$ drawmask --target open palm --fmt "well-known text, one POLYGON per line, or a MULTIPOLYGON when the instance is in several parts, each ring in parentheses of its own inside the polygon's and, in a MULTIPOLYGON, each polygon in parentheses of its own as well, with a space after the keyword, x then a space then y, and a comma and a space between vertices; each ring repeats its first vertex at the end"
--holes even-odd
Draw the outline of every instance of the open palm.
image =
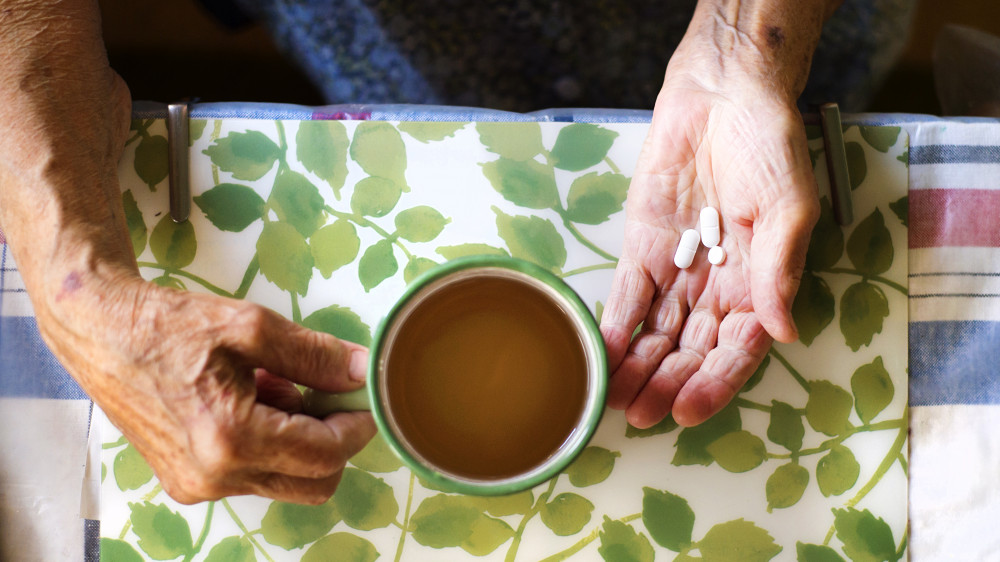
POLYGON ((789 311, 797 289, 811 230, 818 213, 817 197, 801 119, 794 106, 764 92, 741 91, 735 96, 709 91, 694 82, 674 80, 661 91, 629 191, 624 248, 602 321, 612 374, 608 405, 625 409, 629 422, 638 427, 652 426, 670 413, 682 426, 700 423, 725 406, 751 375, 775 339, 789 342, 798 337, 789 311), (702 246, 691 267, 680 271, 672 261, 682 231, 698 227, 699 211, 709 205, 721 211, 722 243, 729 258, 720 266, 709 265, 702 246))

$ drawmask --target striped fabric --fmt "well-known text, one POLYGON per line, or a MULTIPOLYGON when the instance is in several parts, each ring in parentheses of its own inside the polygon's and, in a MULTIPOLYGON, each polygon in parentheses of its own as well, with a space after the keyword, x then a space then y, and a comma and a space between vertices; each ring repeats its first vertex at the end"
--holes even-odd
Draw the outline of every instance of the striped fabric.
POLYGON ((910 165, 909 220, 911 465, 910 470, 911 557, 915 560, 1000 560, 1000 535, 992 523, 1000 518, 1000 371, 1000 145, 1000 122, 992 120, 960 123, 937 120, 903 125, 910 131, 910 165))
MULTIPOLYGON (((911 454, 910 459, 910 553, 913 560, 1000 560, 1000 537, 994 525, 1000 518, 1000 377, 1000 129, 1000 120, 948 120, 925 116, 873 115, 852 117, 845 122, 902 126, 910 135, 909 237, 911 454)), ((0 519, 25 525, 22 509, 29 504, 46 505, 47 518, 33 530, 12 526, 0 530, 0 545, 7 549, 16 535, 51 536, 41 560, 92 560, 94 551, 84 554, 84 535, 96 538, 95 523, 79 519, 89 405, 84 393, 53 358, 40 339, 24 287, 5 242, 0 233, 0 420, 6 429, 14 426, 13 420, 30 420, 55 436, 39 457, 0 454, 0 519), (53 482, 45 467, 62 465, 67 456, 76 470, 63 477, 60 489, 41 489, 37 484, 53 482)), ((476 111, 467 116, 462 108, 421 108, 410 106, 364 106, 364 118, 392 120, 438 120, 445 119, 594 121, 598 122, 648 120, 649 113, 558 110, 531 115, 476 111)), ((199 118, 227 117, 298 118, 327 115, 339 108, 309 108, 239 104, 203 105, 193 113, 199 118)), ((17 438, 7 430, 0 432, 0 447, 10 447, 17 438)), ((156 115, 161 109, 138 106, 146 118, 156 115)))

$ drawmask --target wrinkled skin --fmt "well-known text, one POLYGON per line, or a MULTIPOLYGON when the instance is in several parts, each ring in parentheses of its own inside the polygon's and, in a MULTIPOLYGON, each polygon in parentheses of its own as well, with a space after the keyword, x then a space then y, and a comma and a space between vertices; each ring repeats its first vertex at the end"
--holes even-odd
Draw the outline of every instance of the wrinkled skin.
POLYGON ((103 51, 96 3, 90 0, 39 3, 28 0, 0 0, 0 132, 0 222, 30 295, 41 334, 58 359, 150 464, 167 493, 184 504, 252 493, 289 502, 320 504, 334 493, 347 459, 359 451, 376 431, 370 413, 340 413, 320 420, 301 414, 302 399, 293 382, 328 391, 352 390, 364 384, 367 349, 299 326, 262 307, 250 303, 160 287, 140 279, 125 223, 117 167, 128 133, 131 108, 129 92, 121 78, 109 68, 103 51))
POLYGON ((790 95, 753 77, 718 67, 701 56, 687 54, 683 44, 670 64, 629 190, 624 247, 602 320, 612 374, 608 405, 624 410, 631 425, 648 428, 672 413, 677 423, 687 426, 701 423, 726 406, 758 366, 775 338, 786 343, 798 338, 790 310, 798 285, 811 230, 818 216, 817 196, 802 121, 790 95), (722 244, 728 259, 720 266, 709 265, 703 245, 689 269, 679 270, 672 262, 682 231, 698 227, 700 209, 715 206, 721 213, 722 244), (630 338, 641 321, 643 326, 632 342, 630 338))

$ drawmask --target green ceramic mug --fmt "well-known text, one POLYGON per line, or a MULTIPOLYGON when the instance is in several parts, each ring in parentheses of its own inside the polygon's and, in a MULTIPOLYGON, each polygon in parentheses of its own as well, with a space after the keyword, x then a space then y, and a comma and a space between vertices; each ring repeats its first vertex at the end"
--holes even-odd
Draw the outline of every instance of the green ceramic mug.
POLYGON ((429 270, 414 280, 377 328, 371 349, 367 387, 357 392, 337 394, 306 390, 306 411, 316 417, 343 410, 371 410, 381 434, 393 451, 418 475, 443 490, 482 495, 508 494, 532 487, 558 474, 584 449, 603 415, 608 377, 604 344, 593 316, 575 292, 553 273, 524 260, 490 256, 474 256, 453 260, 429 270))

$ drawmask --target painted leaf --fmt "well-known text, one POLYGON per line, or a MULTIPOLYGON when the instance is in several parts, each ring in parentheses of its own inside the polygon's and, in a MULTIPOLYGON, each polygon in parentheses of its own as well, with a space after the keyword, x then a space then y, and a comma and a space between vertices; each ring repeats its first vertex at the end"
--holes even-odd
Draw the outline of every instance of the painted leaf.
POLYGON ((186 290, 186 286, 179 278, 171 276, 168 272, 153 279, 152 282, 160 287, 171 288, 179 290, 186 290))
POLYGON ((827 282, 822 278, 805 269, 802 275, 798 291, 792 305, 792 315, 799 332, 799 339, 805 346, 810 346, 818 335, 831 323, 835 316, 836 306, 835 298, 827 282))
POLYGON ((777 545, 767 531, 742 518, 713 526, 698 543, 704 562, 730 562, 736 559, 747 562, 765 562, 775 557, 782 551, 782 547, 777 545))
POLYGON ((223 171, 232 173, 233 177, 240 180, 254 181, 261 178, 270 171, 281 154, 281 150, 270 138, 258 131, 250 131, 243 133, 234 132, 217 140, 202 152, 210 157, 211 161, 223 171))
POLYGON ((112 468, 116 483, 121 491, 139 489, 153 478, 153 471, 135 448, 130 444, 117 454, 112 464, 112 468))
POLYGON ((181 269, 191 264, 196 255, 197 249, 194 227, 190 220, 175 224, 169 214, 165 214, 154 228, 149 241, 150 247, 157 262, 164 267, 172 269, 181 269))
POLYGON ((460 545, 463 550, 475 556, 485 556, 495 550, 514 536, 514 530, 505 522, 501 520, 482 515, 473 522, 469 536, 460 545))
POLYGON ((739 410, 732 401, 729 405, 708 420, 697 426, 682 429, 675 444, 676 450, 671 463, 676 466, 700 464, 706 466, 711 464, 714 460, 713 456, 706 450, 709 445, 725 434, 742 429, 742 422, 739 410))
POLYGON ((569 536, 580 532, 590 521, 594 506, 589 500, 577 494, 571 493, 564 493, 557 496, 542 507, 540 514, 543 523, 558 536, 569 536))
POLYGON ((472 498, 439 494, 421 501, 410 520, 410 530, 414 539, 420 544, 433 548, 460 547, 472 534, 474 525, 480 517, 483 517, 482 512, 476 507, 472 498))
POLYGON ((147 229, 141 212, 131 190, 126 190, 122 196, 126 222, 135 256, 138 257, 145 249, 147 241, 147 229))
POLYGON ((544 150, 542 142, 540 125, 536 122, 480 122, 474 125, 482 143, 489 151, 508 159, 521 161, 532 159, 544 150))
POLYGON ((797 463, 788 463, 778 467, 767 480, 765 487, 765 492, 768 504, 766 511, 770 512, 775 508, 787 508, 796 504, 801 498, 809 482, 809 471, 797 463))
POLYGON ((853 561, 877 561, 894 559, 896 550, 891 530, 888 524, 881 518, 876 518, 869 510, 859 511, 853 508, 834 509, 835 519, 834 523, 837 537, 844 543, 843 550, 853 561))
POLYGON ((360 249, 360 239, 353 223, 345 219, 338 219, 332 223, 321 228, 313 233, 309 241, 309 245, 315 266, 324 278, 329 279, 334 271, 352 262, 356 259, 360 249))
POLYGON ((822 138, 822 127, 819 125, 806 125, 805 129, 807 140, 814 140, 822 138))
POLYGON ((376 473, 389 473, 394 472, 402 467, 403 463, 395 453, 391 450, 381 434, 376 434, 361 452, 352 457, 349 462, 356 467, 364 471, 376 473))
POLYGON ((361 180, 355 185, 350 204, 353 212, 365 216, 381 217, 387 215, 395 206, 402 194, 402 186, 394 181, 383 177, 372 176, 361 180))
POLYGON ((894 394, 894 386, 890 376, 884 366, 882 357, 878 356, 869 364, 859 367, 852 376, 851 387, 855 400, 855 409, 863 423, 868 423, 878 415, 892 401, 894 394))
POLYGON ((831 447, 829 453, 820 459, 817 464, 816 473, 817 483, 822 494, 827 497, 840 495, 851 489, 855 485, 860 474, 860 466, 853 452, 845 446, 837 444, 831 447))
POLYGON ((119 562, 143 562, 143 557, 128 543, 122 540, 107 538, 103 536, 100 540, 100 560, 119 562))
POLYGON ((757 367, 755 371, 743 386, 740 391, 743 392, 747 392, 756 387, 763 378, 770 363, 771 358, 770 355, 766 355, 762 361, 757 367))
POLYGON ((527 513, 532 507, 534 503, 534 497, 531 490, 525 490, 525 491, 513 494, 507 495, 488 497, 483 497, 483 507, 487 512, 496 517, 503 517, 513 515, 522 515, 527 513))
POLYGON ((131 524, 133 532, 139 537, 138 546, 150 557, 157 560, 170 560, 191 553, 193 549, 193 544, 189 526, 186 520, 179 513, 170 510, 165 504, 153 504, 147 501, 141 503, 129 503, 131 524))
POLYGON ((889 315, 889 307, 887 298, 881 288, 871 283, 862 281, 849 286, 841 299, 840 308, 840 328, 846 343, 853 351, 857 351, 862 345, 869 345, 875 334, 881 333, 884 319, 889 315))
POLYGON ((858 271, 869 276, 881 274, 888 270, 892 265, 894 253, 891 235, 885 225, 884 218, 880 210, 876 208, 870 215, 860 222, 851 234, 847 242, 847 253, 850 260, 858 271))
POLYGON ((579 455, 564 471, 573 485, 579 487, 584 487, 594 485, 606 480, 614 469, 615 461, 622 454, 601 447, 593 446, 587 446, 579 455))
POLYGON ((319 539, 327 534, 340 519, 335 506, 331 500, 319 506, 302 505, 275 501, 270 503, 261 523, 261 534, 268 543, 290 550, 300 548, 319 539))
POLYGON ((873 126, 860 125, 859 128, 861 136, 867 143, 878 151, 886 154, 890 148, 896 144, 901 131, 901 127, 873 126))
POLYGON ((420 142, 425 143, 444 140, 446 138, 453 137, 456 132, 464 127, 468 123, 464 122, 423 122, 405 121, 398 124, 399 130, 409 135, 420 142))
POLYGON ((421 274, 438 265, 436 261, 426 258, 414 256, 408 260, 407 264, 404 268, 403 275, 404 280, 408 285, 421 274))
POLYGON ((398 130, 389 123, 376 121, 363 121, 357 124, 349 152, 352 159, 359 164, 368 175, 384 178, 393 182, 401 189, 406 190, 405 172, 407 165, 407 157, 404 143, 398 130))
POLYGON ((314 263, 310 249, 302 235, 290 224, 278 222, 265 223, 256 245, 261 273, 270 281, 283 290, 305 295, 311 278, 314 263))
POLYGON ((764 443, 760 438, 745 430, 731 432, 724 435, 709 445, 706 450, 722 468, 728 471, 737 473, 749 471, 761 464, 766 457, 766 448, 764 443))
POLYGON ((439 247, 435 250, 446 259, 450 260, 472 255, 484 255, 509 256, 509 254, 505 249, 479 243, 468 243, 456 245, 439 247))
POLYGON ((637 428, 628 423, 626 426, 626 432, 625 436, 630 439, 648 437, 668 433, 678 428, 679 426, 669 413, 665 418, 656 424, 648 428, 643 429, 637 428))
POLYGON ((826 195, 820 199, 820 215, 815 226, 813 227, 806 259, 805 270, 820 271, 831 269, 841 259, 845 246, 843 230, 834 217, 831 201, 826 195))
POLYGON ((850 183, 852 191, 857 189, 864 180, 867 174, 867 165, 863 148, 861 144, 853 141, 845 143, 846 161, 847 159, 850 183))
POLYGON ((492 207, 497 216, 496 222, 499 235, 506 243, 513 257, 528 260, 548 269, 559 270, 565 265, 567 255, 564 240, 550 220, 534 216, 513 216, 505 214, 496 207, 492 207))
POLYGON ((189 119, 189 135, 188 146, 191 147, 196 141, 200 139, 203 134, 208 122, 206 119, 189 119))
POLYGON ((255 221, 261 219, 265 211, 265 201, 251 188, 243 185, 228 183, 222 183, 193 198, 194 203, 200 208, 210 222, 218 229, 231 232, 240 232, 255 221))
POLYGON ((427 206, 419 206, 404 210, 397 214, 394 220, 398 235, 403 239, 413 242, 428 242, 437 237, 451 220, 444 217, 434 208, 427 206))
POLYGON ((614 141, 617 137, 618 133, 593 124, 585 123, 575 123, 562 128, 559 132, 551 153, 556 167, 568 171, 579 171, 600 163, 606 156, 614 141))
POLYGON ((371 542, 359 536, 344 532, 339 532, 324 537, 311 546, 302 556, 301 562, 327 562, 335 560, 339 562, 374 562, 380 554, 371 542))
POLYGON ((767 430, 767 436, 769 440, 794 452, 800 450, 805 430, 801 415, 795 408, 788 404, 777 400, 772 400, 769 426, 767 430))
POLYGON ((559 196, 552 166, 540 163, 534 160, 519 161, 501 157, 500 159, 482 164, 484 176, 489 180, 494 189, 507 200, 519 206, 534 209, 544 209, 553 207, 559 204, 559 196))
POLYGON ((575 179, 570 188, 567 198, 567 217, 573 222, 595 225, 605 222, 614 214, 622 210, 629 186, 629 178, 620 174, 591 172, 575 179))
POLYGON ((246 537, 232 536, 224 539, 214 546, 210 551, 205 559, 205 562, 256 562, 253 544, 246 537))
POLYGON ((314 312, 303 319, 302 325, 310 329, 326 333, 343 340, 352 342, 368 347, 371 343, 371 328, 363 322, 359 315, 354 312, 349 308, 336 305, 330 305, 314 312))
POLYGON ((600 544, 597 550, 605 562, 622 562, 626 561, 645 562, 653 562, 655 553, 652 546, 645 536, 637 532, 629 525, 620 521, 612 520, 605 516, 599 535, 600 544))
POLYGON ((135 171, 142 181, 148 185, 154 192, 157 185, 169 175, 168 151, 168 141, 164 136, 156 135, 143 137, 136 148, 133 163, 135 171))
POLYGON ((344 185, 347 174, 347 153, 350 142, 345 125, 341 121, 327 120, 313 120, 309 121, 301 121, 295 138, 297 158, 305 168, 329 184, 336 198, 340 200, 340 190, 344 185))
POLYGON ((398 265, 393 252, 392 243, 388 240, 383 239, 376 242, 366 249, 359 262, 359 278, 366 292, 377 286, 383 281, 394 275, 398 270, 398 265))
POLYGON ((685 499, 666 491, 660 491, 647 487, 643 487, 642 518, 645 528, 656 543, 677 553, 691 545, 695 514, 685 499))
POLYGON ((839 435, 848 429, 848 420, 853 403, 851 395, 841 387, 825 380, 814 380, 809 383, 810 387, 809 396, 806 407, 806 418, 811 427, 815 430, 830 436, 839 435))
POLYGON ((904 226, 908 228, 908 212, 909 208, 908 201, 908 196, 904 196, 899 199, 888 204, 890 208, 904 226))
POLYGON ((802 543, 803 542, 796 542, 797 562, 845 562, 843 558, 835 550, 828 546, 802 543))
POLYGON ((325 222, 324 201, 317 188, 304 176, 298 172, 284 171, 277 178, 269 198, 269 202, 279 220, 289 223, 305 238, 309 238, 325 222))
POLYGON ((399 511, 399 506, 392 489, 385 481, 361 470, 353 468, 346 468, 332 500, 344 522, 351 528, 366 531, 386 527, 394 522, 399 511))

